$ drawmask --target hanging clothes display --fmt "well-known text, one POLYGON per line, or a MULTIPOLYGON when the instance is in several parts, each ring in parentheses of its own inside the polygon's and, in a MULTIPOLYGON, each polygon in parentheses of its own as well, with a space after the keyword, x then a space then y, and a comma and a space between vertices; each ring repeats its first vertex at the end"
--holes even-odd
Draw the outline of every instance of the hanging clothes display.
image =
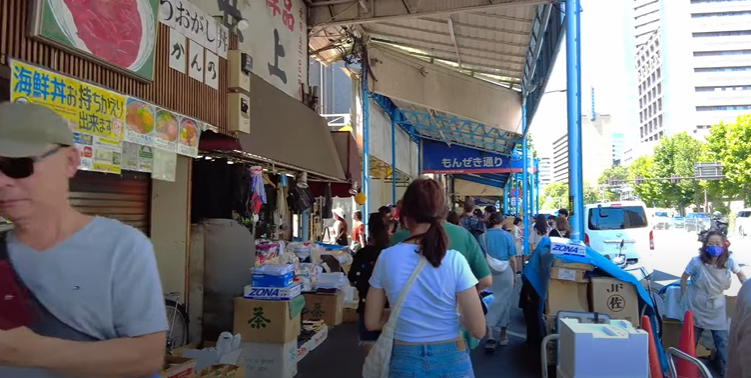
POLYGON ((321 214, 322 218, 327 219, 333 218, 333 212, 332 214, 333 207, 333 203, 331 185, 330 183, 327 183, 325 188, 324 195, 324 199, 321 214))
POLYGON ((241 218, 249 218, 251 214, 249 210, 251 195, 251 190, 250 185, 251 181, 250 172, 247 168, 238 165, 237 169, 233 169, 232 176, 233 187, 235 188, 233 199, 233 210, 236 211, 241 218))
POLYGON ((255 214, 259 214, 261 210, 262 205, 266 203, 266 195, 265 191, 262 166, 252 166, 250 169, 250 189, 251 193, 249 208, 250 213, 255 214))
MULTIPOLYGON (((276 200, 277 204, 276 207, 278 214, 281 219, 285 219, 288 215, 288 210, 286 200, 286 180, 280 179, 279 183, 276 190, 276 200)), ((280 176, 283 178, 286 178, 285 174, 280 176)))

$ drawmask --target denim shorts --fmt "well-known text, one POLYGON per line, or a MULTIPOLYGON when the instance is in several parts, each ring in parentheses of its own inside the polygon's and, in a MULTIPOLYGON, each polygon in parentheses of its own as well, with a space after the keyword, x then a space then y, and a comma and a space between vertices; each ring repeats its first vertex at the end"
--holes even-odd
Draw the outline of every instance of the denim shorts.
POLYGON ((358 323, 359 339, 360 345, 366 345, 375 343, 382 332, 378 331, 369 331, 365 325, 364 320, 363 314, 360 314, 358 323))
POLYGON ((472 363, 463 340, 455 340, 449 342, 417 345, 413 344, 400 344, 396 341, 393 347, 391 362, 389 372, 389 378, 411 377, 416 378, 474 378, 472 363))

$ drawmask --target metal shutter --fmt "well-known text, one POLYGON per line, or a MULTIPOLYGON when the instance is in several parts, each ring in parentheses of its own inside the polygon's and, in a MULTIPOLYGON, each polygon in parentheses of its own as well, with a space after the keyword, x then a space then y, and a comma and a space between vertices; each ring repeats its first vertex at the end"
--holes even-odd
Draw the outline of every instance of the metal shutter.
POLYGON ((151 179, 149 174, 123 171, 122 175, 107 174, 94 172, 79 171, 70 182, 70 195, 69 200, 72 207, 85 214, 101 216, 112 218, 134 227, 149 235, 150 231, 150 217, 151 179))

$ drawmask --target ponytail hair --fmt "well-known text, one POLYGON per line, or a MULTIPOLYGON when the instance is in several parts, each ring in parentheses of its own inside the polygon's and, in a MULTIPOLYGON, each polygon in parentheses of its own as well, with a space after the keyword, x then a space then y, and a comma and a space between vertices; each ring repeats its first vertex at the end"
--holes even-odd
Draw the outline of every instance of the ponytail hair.
POLYGON ((441 187, 435 180, 422 178, 413 181, 404 193, 400 218, 408 218, 416 224, 430 224, 425 234, 413 236, 419 238, 418 251, 433 267, 439 267, 448 247, 448 238, 442 224, 444 220, 446 211, 445 201, 441 187))

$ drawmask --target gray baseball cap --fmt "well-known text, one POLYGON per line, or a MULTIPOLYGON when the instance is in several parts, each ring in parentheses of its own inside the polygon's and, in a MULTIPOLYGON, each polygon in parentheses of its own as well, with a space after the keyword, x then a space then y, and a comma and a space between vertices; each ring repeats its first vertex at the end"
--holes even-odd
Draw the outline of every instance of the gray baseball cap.
POLYGON ((42 153, 51 145, 73 146, 74 142, 73 133, 65 119, 56 114, 51 110, 43 106, 25 103, 11 103, 7 102, 0 104, 0 157, 31 157, 42 153))

